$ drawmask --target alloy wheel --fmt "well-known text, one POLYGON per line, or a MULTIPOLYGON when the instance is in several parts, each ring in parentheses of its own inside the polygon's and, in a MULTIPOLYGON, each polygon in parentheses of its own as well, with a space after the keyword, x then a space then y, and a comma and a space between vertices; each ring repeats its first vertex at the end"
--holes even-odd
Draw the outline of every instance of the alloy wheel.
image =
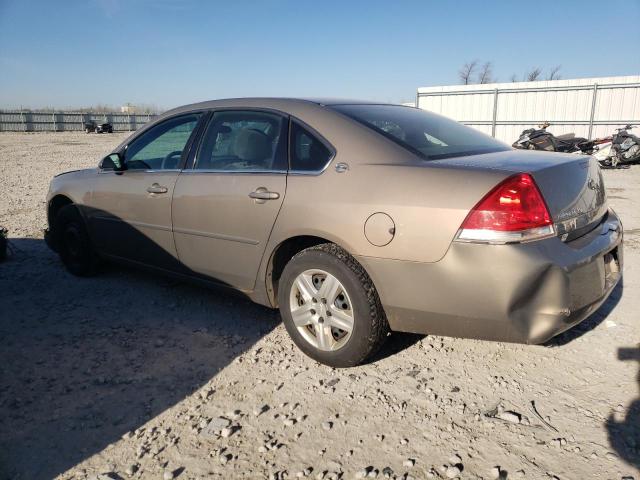
POLYGON ((351 300, 345 287, 336 277, 325 271, 317 269, 311 269, 303 272, 297 276, 291 288, 290 295, 290 308, 293 322, 303 338, 314 347, 323 351, 336 351, 343 347, 348 341, 353 331, 354 325, 354 314, 351 300))

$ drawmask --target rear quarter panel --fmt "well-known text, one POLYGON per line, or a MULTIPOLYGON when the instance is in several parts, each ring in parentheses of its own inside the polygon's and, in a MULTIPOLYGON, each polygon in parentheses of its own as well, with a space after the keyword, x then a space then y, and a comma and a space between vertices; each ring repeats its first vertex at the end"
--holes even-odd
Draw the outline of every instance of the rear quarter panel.
POLYGON ((289 175, 286 198, 274 229, 273 240, 275 244, 297 235, 313 235, 326 238, 340 245, 353 255, 419 262, 436 262, 444 256, 458 229, 471 208, 496 184, 506 177, 504 172, 485 172, 433 167, 414 162, 402 164, 351 162, 346 155, 338 154, 334 162, 346 161, 351 167, 346 173, 338 173, 332 167, 319 176, 289 175), (395 236, 386 246, 374 246, 365 236, 365 221, 376 212, 383 212, 392 218, 395 225, 395 236))
POLYGON ((286 239, 300 235, 318 236, 339 244, 353 255, 379 257, 420 262, 436 262, 444 256, 460 225, 469 211, 490 189, 507 176, 508 172, 469 167, 452 167, 422 160, 400 146, 358 123, 332 110, 314 105, 303 105, 289 112, 313 128, 335 147, 336 155, 324 172, 318 175, 288 175, 286 197, 275 224, 265 257, 286 239), (382 247, 374 245, 367 240, 364 229, 366 220, 376 212, 384 212, 392 218, 395 224, 395 235, 390 243, 382 247), (335 170, 336 163, 346 163, 350 168, 342 174, 335 170))

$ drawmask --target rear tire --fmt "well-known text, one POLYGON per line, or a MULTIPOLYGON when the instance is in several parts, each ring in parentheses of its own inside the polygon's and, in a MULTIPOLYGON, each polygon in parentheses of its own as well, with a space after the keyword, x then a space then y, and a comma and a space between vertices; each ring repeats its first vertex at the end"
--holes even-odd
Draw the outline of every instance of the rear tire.
POLYGON ((55 224, 55 240, 61 260, 71 274, 84 277, 93 275, 97 272, 99 264, 99 260, 93 248, 85 226, 84 221, 75 205, 68 205, 61 208, 56 217, 55 224))
POLYGON ((326 365, 339 368, 359 365, 372 356, 383 344, 389 332, 388 323, 373 282, 360 264, 344 250, 335 244, 327 243, 308 248, 295 255, 285 267, 279 282, 278 301, 283 322, 294 343, 307 355, 317 361, 326 365))

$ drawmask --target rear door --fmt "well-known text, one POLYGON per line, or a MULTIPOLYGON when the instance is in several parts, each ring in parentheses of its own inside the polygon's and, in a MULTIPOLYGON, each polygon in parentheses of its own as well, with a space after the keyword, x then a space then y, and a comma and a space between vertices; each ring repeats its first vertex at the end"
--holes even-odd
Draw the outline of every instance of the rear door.
POLYGON ((90 232, 97 248, 106 254, 170 270, 180 269, 171 229, 171 200, 175 184, 190 143, 202 114, 194 113, 170 118, 160 123, 133 139, 125 151, 125 171, 104 170, 99 172, 89 199, 86 203, 90 232))
POLYGON ((185 169, 178 178, 173 195, 172 216, 175 245, 181 262, 192 271, 238 289, 248 291, 254 288, 258 268, 273 226, 285 196, 287 176, 287 152, 288 120, 283 116, 272 112, 252 110, 221 110, 214 113, 206 128, 191 169, 185 169))

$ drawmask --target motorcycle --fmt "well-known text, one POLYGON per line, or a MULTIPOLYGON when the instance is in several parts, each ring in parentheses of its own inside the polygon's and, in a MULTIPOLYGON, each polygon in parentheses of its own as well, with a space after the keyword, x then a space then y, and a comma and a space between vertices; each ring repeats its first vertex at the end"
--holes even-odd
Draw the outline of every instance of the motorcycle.
POLYGON ((545 129, 551 125, 548 121, 538 125, 539 129, 527 129, 522 132, 518 140, 512 144, 512 147, 519 149, 539 150, 568 153, 578 153, 590 155, 599 150, 599 145, 607 143, 611 141, 611 137, 589 140, 582 137, 577 137, 573 134, 568 134, 555 136, 545 129))
POLYGON ((631 125, 627 125, 624 127, 616 129, 617 133, 613 135, 611 145, 610 154, 603 160, 599 160, 602 167, 609 168, 618 168, 634 162, 640 161, 640 137, 634 135, 629 132, 635 126, 631 125))

